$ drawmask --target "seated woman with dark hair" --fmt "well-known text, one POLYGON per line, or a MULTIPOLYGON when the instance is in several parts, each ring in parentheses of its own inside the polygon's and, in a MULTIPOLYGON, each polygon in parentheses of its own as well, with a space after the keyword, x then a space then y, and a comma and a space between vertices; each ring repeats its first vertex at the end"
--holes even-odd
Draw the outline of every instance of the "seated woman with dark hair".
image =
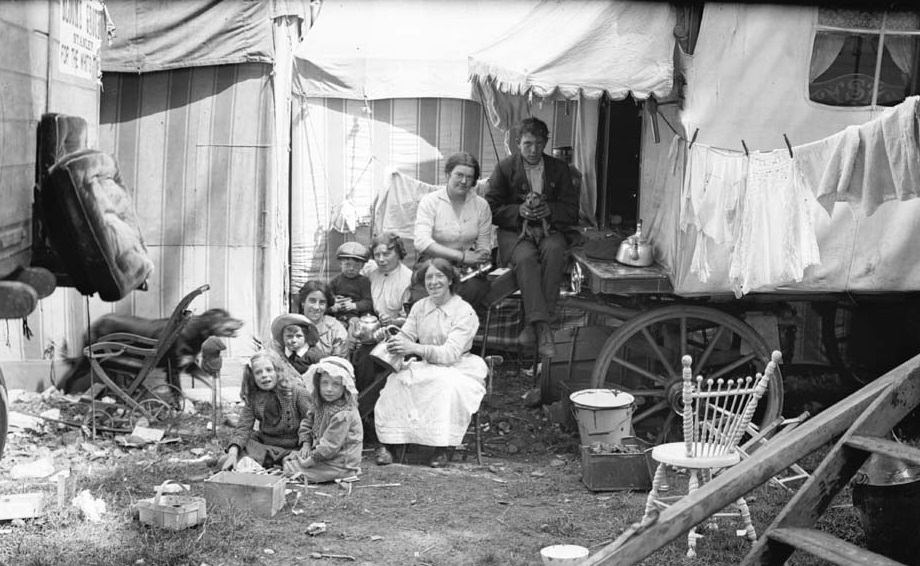
MULTIPOLYGON (((447 259, 435 258, 415 272, 423 279, 428 296, 414 304, 400 333, 390 338, 388 344, 389 352, 403 357, 412 356, 421 359, 407 361, 404 368, 389 376, 375 407, 374 416, 377 439, 385 445, 412 443, 436 447, 431 467, 442 467, 448 463, 447 448, 460 444, 472 416, 478 409, 485 392, 484 385, 488 370, 483 359, 469 352, 480 323, 474 309, 456 293, 460 277, 457 270, 447 259)), ((379 464, 389 463, 393 459, 385 446, 380 446, 376 456, 379 464)))
MULTIPOLYGON (((474 268, 489 262, 491 258, 492 214, 487 201, 476 193, 476 185, 481 173, 479 162, 468 152, 458 152, 447 158, 444 169, 447 179, 445 189, 431 192, 419 201, 414 234, 414 244, 419 253, 418 265, 432 258, 444 258, 461 268, 474 268)), ((464 282, 457 291, 462 298, 478 309, 489 290, 489 283, 483 277, 474 277, 464 282)), ((413 286, 413 300, 424 293, 422 286, 413 286)))
POLYGON ((326 314, 328 309, 334 302, 334 297, 328 285, 322 281, 309 280, 301 288, 298 295, 298 303, 304 316, 314 325, 319 339, 307 352, 310 362, 314 363, 327 356, 347 357, 348 343, 348 333, 345 327, 333 317, 326 314))
MULTIPOLYGON (((366 274, 370 280, 373 308, 381 324, 402 326, 406 319, 405 305, 409 300, 409 289, 412 284, 413 272, 401 262, 406 256, 406 249, 401 239, 395 233, 385 232, 374 237, 372 241, 371 252, 377 267, 366 274)), ((361 414, 368 414, 376 401, 376 393, 367 389, 384 370, 376 365, 369 355, 376 342, 369 337, 364 337, 367 342, 358 346, 354 353, 353 360, 358 388, 364 395, 361 401, 361 414)))

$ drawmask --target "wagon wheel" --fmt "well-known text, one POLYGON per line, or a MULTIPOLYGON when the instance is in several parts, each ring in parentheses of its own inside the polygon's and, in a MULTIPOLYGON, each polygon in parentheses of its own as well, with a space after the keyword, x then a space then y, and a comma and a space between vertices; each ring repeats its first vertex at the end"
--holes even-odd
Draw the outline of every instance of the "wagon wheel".
MULTIPOLYGON (((692 355, 694 375, 701 375, 705 378, 736 378, 750 376, 763 371, 770 358, 771 351, 758 333, 740 319, 713 308, 698 306, 670 305, 648 311, 626 321, 606 341, 592 372, 592 388, 613 388, 628 392, 635 396, 637 405, 633 418, 636 435, 656 438, 658 443, 680 438, 679 413, 682 408, 681 393, 681 355, 692 355)), ((781 375, 778 368, 766 394, 761 400, 753 422, 763 426, 781 416, 783 393, 781 375)))

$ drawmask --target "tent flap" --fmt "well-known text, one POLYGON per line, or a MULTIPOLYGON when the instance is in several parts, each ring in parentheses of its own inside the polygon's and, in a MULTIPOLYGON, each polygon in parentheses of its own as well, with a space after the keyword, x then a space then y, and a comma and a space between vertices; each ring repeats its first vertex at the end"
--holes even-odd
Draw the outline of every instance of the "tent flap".
POLYGON ((599 98, 605 91, 612 99, 623 99, 631 93, 636 99, 644 99, 653 94, 659 98, 668 95, 672 90, 675 13, 671 5, 666 3, 591 1, 578 3, 578 9, 572 9, 572 5, 558 0, 545 0, 490 45, 471 55, 469 59, 470 75, 486 87, 510 94, 531 94, 542 97, 578 98, 580 92, 588 98, 599 98))
POLYGON ((116 30, 116 36, 111 45, 103 46, 102 67, 104 72, 128 72, 139 73, 193 67, 254 62, 272 63, 273 59, 272 14, 272 0, 242 1, 185 0, 181 2, 153 2, 144 0, 107 1, 106 6, 116 30))

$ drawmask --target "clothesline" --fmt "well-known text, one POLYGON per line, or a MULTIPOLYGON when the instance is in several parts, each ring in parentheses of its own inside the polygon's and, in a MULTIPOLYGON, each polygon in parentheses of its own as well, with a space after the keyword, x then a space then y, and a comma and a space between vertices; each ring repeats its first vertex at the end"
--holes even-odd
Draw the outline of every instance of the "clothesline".
MULTIPOLYGON (((689 140, 679 132, 673 126, 664 115, 659 113, 658 116, 662 118, 671 131, 680 139, 688 143, 692 146, 699 131, 698 128, 694 133, 693 139, 689 140)), ((743 153, 746 155, 750 155, 744 139, 740 139, 744 151, 738 151, 737 149, 712 146, 707 146, 713 149, 729 152, 743 153)), ((791 157, 793 157, 793 150, 790 142, 786 134, 782 133, 783 137, 791 157)))

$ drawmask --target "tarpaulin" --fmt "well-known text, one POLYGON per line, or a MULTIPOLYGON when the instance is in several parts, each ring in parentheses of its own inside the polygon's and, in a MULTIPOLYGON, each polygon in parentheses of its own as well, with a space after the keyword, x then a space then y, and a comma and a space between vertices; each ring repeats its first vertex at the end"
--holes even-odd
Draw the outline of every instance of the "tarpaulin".
POLYGON ((351 0, 347 2, 325 2, 317 20, 295 53, 296 63, 295 93, 308 97, 328 97, 349 99, 436 98, 474 99, 468 76, 467 56, 498 38, 505 30, 519 21, 538 3, 534 0, 508 0, 501 2, 478 0, 460 2, 451 0, 408 0, 396 3, 370 0, 351 0))
POLYGON ((184 0, 180 2, 137 0, 110 0, 105 4, 115 29, 115 37, 110 46, 103 42, 102 66, 103 72, 133 72, 140 73, 182 68, 253 62, 273 62, 273 45, 272 28, 273 2, 269 0, 184 0))
POLYGON ((532 94, 540 97, 561 96, 571 99, 583 95, 590 98, 599 98, 605 91, 612 99, 623 99, 631 93, 635 98, 644 99, 653 94, 660 98, 668 95, 672 89, 675 13, 670 4, 654 2, 634 2, 601 0, 572 3, 559 0, 545 0, 507 31, 492 44, 472 54, 469 63, 470 74, 484 85, 491 85, 501 92, 513 94, 532 94))

